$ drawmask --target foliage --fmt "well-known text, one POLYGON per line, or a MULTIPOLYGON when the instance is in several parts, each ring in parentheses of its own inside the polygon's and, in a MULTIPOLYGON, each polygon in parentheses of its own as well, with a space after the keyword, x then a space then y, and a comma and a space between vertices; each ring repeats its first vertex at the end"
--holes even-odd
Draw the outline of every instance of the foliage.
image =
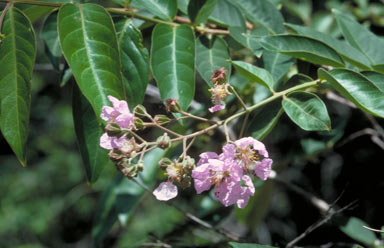
POLYGON ((377 1, 325 1, 324 5, 307 0, 195 0, 33 1, 16 1, 0 0, 0 115, 1 145, 0 190, 4 193, 0 202, 0 238, 6 247, 60 247, 70 243, 80 246, 131 247, 144 246, 225 247, 262 247, 329 244, 344 243, 378 248, 384 246, 382 238, 368 226, 381 228, 383 203, 376 199, 384 192, 379 164, 384 146, 383 116, 384 108, 383 6, 377 1), (167 191, 157 199, 180 197, 165 203, 154 200, 152 190, 160 181, 167 191), (16 157, 25 170, 14 166, 17 162, 11 155, 16 157), (196 194, 195 189, 200 193, 214 187, 211 193, 196 194), (217 200, 226 205, 239 206, 224 208, 217 200), (347 205, 359 198, 357 205, 347 205))

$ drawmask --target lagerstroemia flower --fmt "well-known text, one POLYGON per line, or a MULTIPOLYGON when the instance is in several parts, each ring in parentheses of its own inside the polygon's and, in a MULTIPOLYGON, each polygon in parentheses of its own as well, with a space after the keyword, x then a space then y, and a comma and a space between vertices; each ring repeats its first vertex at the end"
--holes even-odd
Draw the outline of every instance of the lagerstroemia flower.
POLYGON ((265 148, 264 144, 251 137, 247 137, 236 141, 235 144, 228 144, 224 146, 220 155, 212 152, 206 152, 201 154, 196 168, 192 171, 192 175, 196 191, 198 194, 210 189, 213 185, 215 198, 219 200, 223 205, 228 206, 232 205, 236 203, 239 208, 244 208, 247 204, 250 196, 255 194, 255 190, 250 175, 255 175, 263 180, 267 179, 271 171, 272 160, 268 157, 268 153, 265 148))

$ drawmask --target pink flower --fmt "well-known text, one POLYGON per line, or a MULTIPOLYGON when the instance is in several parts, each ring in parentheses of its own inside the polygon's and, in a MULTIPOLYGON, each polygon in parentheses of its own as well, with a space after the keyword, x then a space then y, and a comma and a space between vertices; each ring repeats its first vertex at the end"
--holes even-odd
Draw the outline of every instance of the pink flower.
POLYGON ((211 79, 212 83, 216 84, 217 83, 222 83, 226 81, 226 74, 224 74, 228 71, 223 67, 221 67, 221 68, 213 72, 212 77, 211 75, 211 79))
POLYGON ((128 105, 126 101, 121 101, 116 98, 112 96, 107 96, 111 103, 112 103, 113 107, 107 106, 103 106, 102 110, 101 117, 103 120, 111 123, 115 123, 121 127, 122 128, 134 128, 134 116, 129 110, 128 105))
POLYGON ((157 200, 163 201, 167 201, 177 196, 178 192, 178 190, 176 186, 170 182, 166 181, 168 182, 162 182, 153 192, 157 200))
POLYGON ((225 105, 217 104, 213 106, 214 107, 209 108, 209 111, 212 113, 225 109, 225 105))

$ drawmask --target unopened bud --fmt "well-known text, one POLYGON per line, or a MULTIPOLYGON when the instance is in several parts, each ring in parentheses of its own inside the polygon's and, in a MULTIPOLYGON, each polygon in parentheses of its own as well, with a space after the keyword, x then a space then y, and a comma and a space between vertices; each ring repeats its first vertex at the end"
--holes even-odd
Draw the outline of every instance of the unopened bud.
POLYGON ((123 134, 121 129, 120 126, 115 123, 109 123, 105 128, 106 133, 107 131, 108 136, 113 137, 118 137, 122 135, 123 134))
POLYGON ((158 163, 158 165, 162 170, 166 170, 168 166, 172 165, 173 163, 170 159, 165 157, 166 158, 162 158, 158 163))
POLYGON ((183 168, 190 171, 194 169, 195 165, 195 160, 189 156, 185 156, 187 157, 183 160, 182 164, 183 168))
POLYGON ((219 69, 215 71, 214 71, 211 77, 211 81, 215 84, 222 84, 226 83, 226 74, 227 70, 223 67, 219 69))
POLYGON ((154 118, 154 120, 157 124, 162 125, 170 122, 171 120, 170 118, 165 115, 156 115, 154 118))
POLYGON ((170 98, 171 99, 166 99, 166 111, 169 112, 176 112, 174 113, 180 112, 181 108, 179 104, 178 99, 170 98))
POLYGON ((135 118, 135 127, 139 130, 143 130, 145 127, 143 120, 139 118, 135 118))
POLYGON ((145 107, 142 105, 137 105, 134 109, 133 111, 134 115, 140 117, 144 117, 148 116, 148 114, 145 107))
POLYGON ((170 138, 167 133, 163 133, 165 134, 157 138, 156 143, 157 141, 157 146, 162 149, 166 149, 171 145, 171 141, 170 138))

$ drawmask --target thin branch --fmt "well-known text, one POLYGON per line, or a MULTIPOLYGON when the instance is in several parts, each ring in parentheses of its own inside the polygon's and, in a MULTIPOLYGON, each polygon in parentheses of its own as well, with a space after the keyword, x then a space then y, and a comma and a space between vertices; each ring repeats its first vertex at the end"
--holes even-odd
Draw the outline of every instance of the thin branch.
POLYGON ((236 90, 230 85, 229 84, 229 88, 234 94, 244 109, 245 110, 247 110, 247 106, 246 105, 242 99, 238 94, 236 90))
POLYGON ((245 116, 243 121, 239 137, 241 137, 239 138, 243 137, 245 131, 246 125, 247 124, 250 113, 248 112, 245 116))
MULTIPOLYGON (((9 8, 12 4, 11 2, 8 2, 3 10, 1 15, 0 18, 0 34, 2 34, 2 25, 6 14, 9 8)), ((1 36, 0 39, 1 41, 1 36)))
POLYGON ((380 233, 384 233, 384 230, 375 229, 367 226, 362 225, 364 226, 362 227, 372 231, 380 233))
POLYGON ((379 133, 375 130, 370 128, 367 128, 363 129, 354 133, 353 133, 339 143, 336 147, 339 147, 344 145, 349 142, 350 142, 355 139, 361 136, 366 135, 377 136, 378 134, 379 133))
POLYGON ((213 123, 217 123, 217 121, 210 120, 205 118, 194 115, 189 113, 182 110, 178 111, 182 114, 191 118, 193 118, 201 121, 213 123))

